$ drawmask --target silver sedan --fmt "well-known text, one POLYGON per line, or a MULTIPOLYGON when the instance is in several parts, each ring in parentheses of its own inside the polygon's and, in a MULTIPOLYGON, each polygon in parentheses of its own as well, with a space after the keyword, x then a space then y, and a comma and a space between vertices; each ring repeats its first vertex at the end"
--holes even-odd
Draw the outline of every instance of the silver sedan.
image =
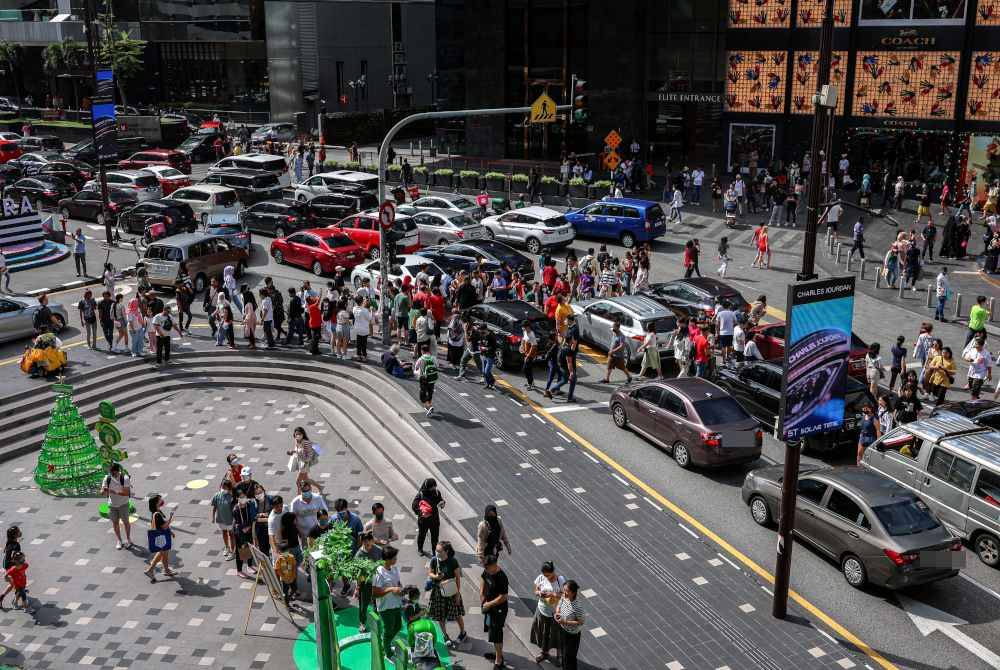
MULTIPOLYGON (((37 299, 25 296, 0 295, 0 342, 6 342, 34 336, 34 316, 41 306, 37 299)), ((65 308, 58 303, 50 302, 48 306, 57 324, 55 331, 58 335, 68 322, 68 318, 65 308)))
POLYGON ((444 245, 449 243, 488 238, 488 234, 485 227, 466 214, 449 209, 429 209, 425 210, 416 210, 412 217, 418 229, 421 246, 444 245))

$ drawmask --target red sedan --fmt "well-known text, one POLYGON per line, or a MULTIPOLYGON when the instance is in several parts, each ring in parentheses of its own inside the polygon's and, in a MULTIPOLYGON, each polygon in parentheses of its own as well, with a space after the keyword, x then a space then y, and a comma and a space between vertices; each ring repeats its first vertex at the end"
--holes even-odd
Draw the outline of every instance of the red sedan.
POLYGON ((141 169, 156 165, 160 165, 172 167, 186 174, 191 174, 191 164, 190 157, 182 151, 168 149, 152 149, 136 153, 127 159, 118 162, 121 169, 141 169))
POLYGON ((166 196, 181 188, 191 186, 193 182, 190 177, 175 168, 163 165, 155 165, 143 168, 143 170, 153 173, 157 178, 163 191, 163 195, 166 196))
POLYGON ((337 230, 325 228, 313 228, 299 231, 285 237, 275 239, 271 244, 270 253, 277 263, 286 263, 308 268, 317 276, 333 272, 338 265, 350 270, 366 259, 364 250, 343 233, 337 230))
MULTIPOLYGON (((751 330, 754 340, 764 359, 772 361, 783 361, 785 349, 786 323, 784 321, 759 325, 751 330)), ((868 351, 868 346, 857 334, 852 333, 849 372, 851 376, 864 381, 866 377, 865 357, 868 351)))

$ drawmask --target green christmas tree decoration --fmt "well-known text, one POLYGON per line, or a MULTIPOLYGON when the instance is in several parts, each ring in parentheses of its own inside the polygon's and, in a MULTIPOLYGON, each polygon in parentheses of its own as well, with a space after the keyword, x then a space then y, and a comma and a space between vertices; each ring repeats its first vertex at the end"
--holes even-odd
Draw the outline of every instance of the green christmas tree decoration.
POLYGON ((56 398, 34 475, 38 487, 47 493, 58 496, 74 496, 95 495, 99 492, 106 470, 96 443, 72 400, 73 386, 61 383, 52 385, 56 398))
POLYGON ((101 444, 100 451, 101 458, 105 468, 109 470, 112 463, 120 463, 127 458, 127 452, 122 449, 115 448, 122 440, 122 434, 115 422, 117 418, 113 404, 108 401, 102 401, 99 405, 100 417, 94 426, 101 444))

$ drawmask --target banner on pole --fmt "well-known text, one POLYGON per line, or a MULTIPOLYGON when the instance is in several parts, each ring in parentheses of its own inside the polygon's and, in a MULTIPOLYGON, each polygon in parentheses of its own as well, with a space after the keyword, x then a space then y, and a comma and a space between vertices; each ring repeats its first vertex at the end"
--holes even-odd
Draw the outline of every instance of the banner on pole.
POLYGON ((95 74, 96 86, 96 92, 92 99, 92 121, 94 132, 95 150, 99 159, 109 161, 118 159, 117 135, 114 100, 114 75, 112 69, 98 69, 95 74))

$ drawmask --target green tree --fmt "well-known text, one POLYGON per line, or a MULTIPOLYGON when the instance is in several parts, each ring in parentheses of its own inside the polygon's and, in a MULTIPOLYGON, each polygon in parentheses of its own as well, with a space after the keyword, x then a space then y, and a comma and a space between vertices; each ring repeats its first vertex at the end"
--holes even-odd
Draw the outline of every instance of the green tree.
POLYGON ((134 79, 144 71, 144 64, 143 57, 146 41, 132 38, 129 31, 115 29, 112 24, 113 19, 109 17, 102 21, 103 33, 99 53, 99 62, 111 65, 123 105, 128 105, 125 89, 125 82, 134 79))
POLYGON ((79 73, 86 63, 86 46, 82 43, 67 39, 59 43, 53 43, 46 46, 42 53, 42 62, 43 72, 52 78, 50 89, 54 94, 58 91, 57 78, 60 74, 68 74, 79 73))
POLYGON ((21 54, 20 46, 4 40, 0 42, 0 63, 10 76, 14 86, 16 94, 19 100, 21 96, 20 70, 19 65, 21 54))

